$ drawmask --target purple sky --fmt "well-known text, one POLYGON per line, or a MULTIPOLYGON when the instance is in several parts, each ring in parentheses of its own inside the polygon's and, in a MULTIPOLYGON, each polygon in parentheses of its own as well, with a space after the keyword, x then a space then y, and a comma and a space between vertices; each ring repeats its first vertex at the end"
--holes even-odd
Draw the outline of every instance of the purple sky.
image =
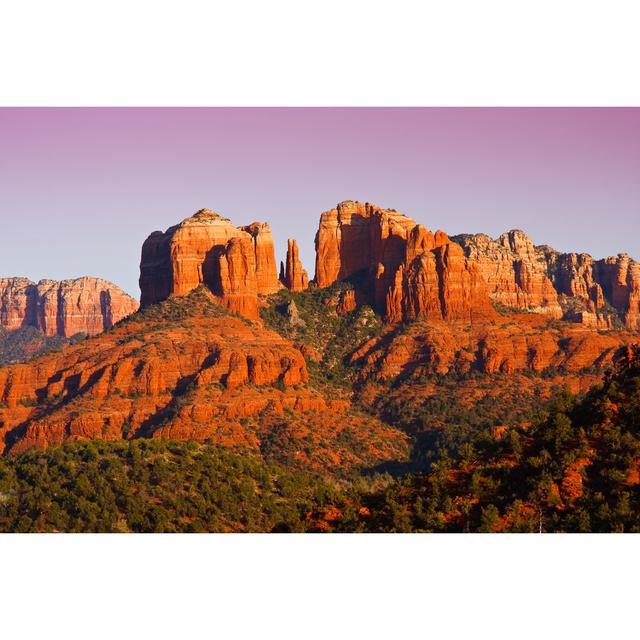
POLYGON ((85 108, 77 109, 0 109, 0 275, 58 279, 88 275, 106 277, 136 296, 140 246, 151 231, 166 228, 205 206, 230 218, 237 225, 266 220, 272 225, 278 261, 285 253, 287 236, 298 239, 302 259, 312 278, 314 259, 313 241, 320 213, 344 199, 367 201, 405 213, 434 231, 440 227, 449 233, 482 232, 495 236, 511 228, 523 228, 537 244, 549 244, 563 251, 584 251, 598 257, 624 252, 640 259, 640 109, 373 109, 369 108, 303 109, 121 109, 85 108))

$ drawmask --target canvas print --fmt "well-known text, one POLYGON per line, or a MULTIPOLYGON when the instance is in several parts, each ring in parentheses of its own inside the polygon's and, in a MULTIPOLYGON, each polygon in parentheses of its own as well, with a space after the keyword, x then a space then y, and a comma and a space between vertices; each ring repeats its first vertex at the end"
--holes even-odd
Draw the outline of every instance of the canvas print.
POLYGON ((640 532, 640 263, 640 109, 347 108, 11 108, 0 112, 0 532, 546 533, 640 532))

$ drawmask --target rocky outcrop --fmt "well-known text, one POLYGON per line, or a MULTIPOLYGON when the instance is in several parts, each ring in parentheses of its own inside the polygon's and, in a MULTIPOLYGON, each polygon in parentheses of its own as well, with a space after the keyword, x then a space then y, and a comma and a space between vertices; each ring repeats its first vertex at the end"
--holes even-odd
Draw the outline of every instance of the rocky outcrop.
POLYGON ((140 268, 141 305, 145 307, 174 295, 184 295, 203 284, 207 285, 227 309, 251 319, 258 319, 258 296, 273 293, 279 288, 275 263, 273 241, 268 224, 254 223, 246 227, 235 228, 229 220, 204 208, 165 232, 156 231, 149 236, 143 245, 140 268))
POLYGON ((273 237, 268 223, 263 223, 255 222, 250 225, 240 228, 253 236, 256 267, 256 279, 257 291, 262 295, 268 295, 278 291, 279 287, 276 270, 276 266, 273 237))
MULTIPOLYGON (((410 218, 391 210, 383 210, 371 204, 345 200, 332 210, 322 213, 315 240, 316 252, 316 268, 315 281, 318 287, 326 287, 336 282, 375 271, 379 263, 388 265, 395 261, 399 265, 403 258, 403 247, 406 242, 407 233, 416 225, 410 218)), ((391 278, 388 268, 386 278, 391 278)))
POLYGON ((419 378, 436 374, 479 372, 487 374, 525 372, 562 371, 566 374, 583 372, 587 370, 603 373, 621 347, 637 342, 637 336, 625 331, 608 334, 601 334, 567 322, 548 323, 548 319, 538 314, 515 314, 491 323, 473 325, 469 328, 456 323, 434 322, 417 322, 400 332, 390 329, 360 346, 351 356, 350 363, 357 368, 357 377, 362 382, 371 379, 419 378))
POLYGON ((300 350, 278 334, 221 313, 206 291, 198 291, 178 300, 157 305, 151 313, 140 313, 110 331, 24 364, 0 368, 0 453, 14 453, 82 439, 128 439, 140 437, 190 439, 257 453, 275 450, 290 463, 313 468, 348 467, 404 457, 407 448, 405 435, 353 407, 348 394, 332 389, 330 394, 308 384, 307 365, 300 350), (181 321, 176 324, 174 313, 181 308, 181 321))
POLYGON ((306 323, 300 316, 299 311, 296 305, 294 300, 290 300, 286 306, 284 312, 287 319, 287 323, 292 327, 305 327, 306 323))
POLYGON ((556 318, 562 317, 563 311, 558 300, 558 295, 547 273, 547 262, 543 254, 537 251, 529 237, 522 231, 512 230, 495 240, 483 234, 458 236, 453 239, 463 247, 466 255, 478 264, 481 275, 487 283, 490 297, 496 302, 510 308, 546 314, 556 318))
POLYGON ((640 266, 625 254, 597 261, 587 254, 561 253, 547 246, 534 246, 530 238, 521 231, 516 230, 503 234, 497 241, 483 234, 458 236, 453 239, 463 247, 465 254, 479 264, 482 275, 488 284, 491 298, 506 307, 541 313, 579 323, 596 329, 611 329, 621 323, 632 329, 640 327, 640 266))
POLYGON ((392 210, 384 210, 370 204, 347 201, 322 214, 316 238, 316 285, 326 287, 338 281, 350 280, 354 283, 359 297, 365 299, 391 322, 421 318, 474 321, 484 320, 494 317, 495 313, 491 305, 486 284, 476 263, 468 259, 460 247, 452 243, 444 232, 439 231, 434 234, 404 215, 392 210))
POLYGON ((308 288, 308 274, 303 268, 299 256, 299 252, 297 244, 294 239, 289 239, 286 258, 286 264, 281 262, 280 271, 280 280, 285 287, 292 291, 299 292, 308 288))
POLYGON ((352 312, 356 310, 358 306, 356 298, 355 290, 346 290, 341 292, 336 305, 336 313, 339 315, 345 315, 352 312))
POLYGON ((25 278, 0 278, 0 325, 10 331, 26 327, 34 327, 48 337, 57 336, 67 338, 82 333, 94 335, 112 327, 118 321, 136 311, 138 307, 138 303, 117 286, 107 281, 96 278, 85 277, 77 279, 59 281, 49 280, 42 280, 36 284, 25 278))
POLYGON ((605 299, 617 311, 627 327, 633 329, 640 329, 640 265, 625 254, 621 254, 616 257, 611 257, 597 262, 597 277, 601 284, 605 299))

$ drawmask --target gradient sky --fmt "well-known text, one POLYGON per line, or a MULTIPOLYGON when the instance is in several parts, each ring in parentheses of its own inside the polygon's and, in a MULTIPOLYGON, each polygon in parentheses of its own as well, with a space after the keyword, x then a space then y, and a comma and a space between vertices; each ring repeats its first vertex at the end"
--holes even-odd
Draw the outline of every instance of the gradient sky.
POLYGON ((239 225, 257 220, 270 222, 276 242, 276 259, 284 257, 287 237, 297 238, 303 261, 312 278, 314 261, 313 241, 320 213, 347 199, 367 201, 403 212, 433 230, 441 228, 449 233, 482 232, 495 236, 513 227, 528 231, 536 244, 549 244, 563 251, 585 251, 599 258, 624 251, 640 259, 640 109, 470 109, 390 108, 200 109, 115 108, 37 109, 0 109, 0 276, 61 279, 89 275, 111 279, 137 298, 140 246, 150 232, 170 226, 203 207, 211 208, 239 225))

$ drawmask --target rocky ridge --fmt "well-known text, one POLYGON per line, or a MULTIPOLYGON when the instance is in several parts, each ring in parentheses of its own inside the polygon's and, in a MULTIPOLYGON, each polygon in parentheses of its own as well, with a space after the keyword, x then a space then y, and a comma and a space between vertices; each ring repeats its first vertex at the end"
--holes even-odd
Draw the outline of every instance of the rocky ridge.
POLYGON ((510 308, 545 314, 599 329, 612 329, 621 323, 629 329, 640 329, 640 265, 624 254, 596 261, 589 254, 561 253, 547 246, 536 246, 524 232, 514 229, 495 240, 483 234, 457 236, 452 239, 462 246, 467 256, 478 263, 482 276, 487 282, 492 300, 510 308))
POLYGON ((4 453, 17 453, 33 447, 43 448, 64 442, 85 439, 115 440, 143 437, 191 440, 266 453, 298 465, 347 468, 404 455, 406 444, 402 433, 354 410, 348 393, 326 393, 307 384, 309 377, 304 356, 292 343, 273 332, 222 311, 209 292, 200 289, 188 295, 151 306, 107 332, 58 352, 42 356, 28 363, 0 368, 0 435, 4 453))

